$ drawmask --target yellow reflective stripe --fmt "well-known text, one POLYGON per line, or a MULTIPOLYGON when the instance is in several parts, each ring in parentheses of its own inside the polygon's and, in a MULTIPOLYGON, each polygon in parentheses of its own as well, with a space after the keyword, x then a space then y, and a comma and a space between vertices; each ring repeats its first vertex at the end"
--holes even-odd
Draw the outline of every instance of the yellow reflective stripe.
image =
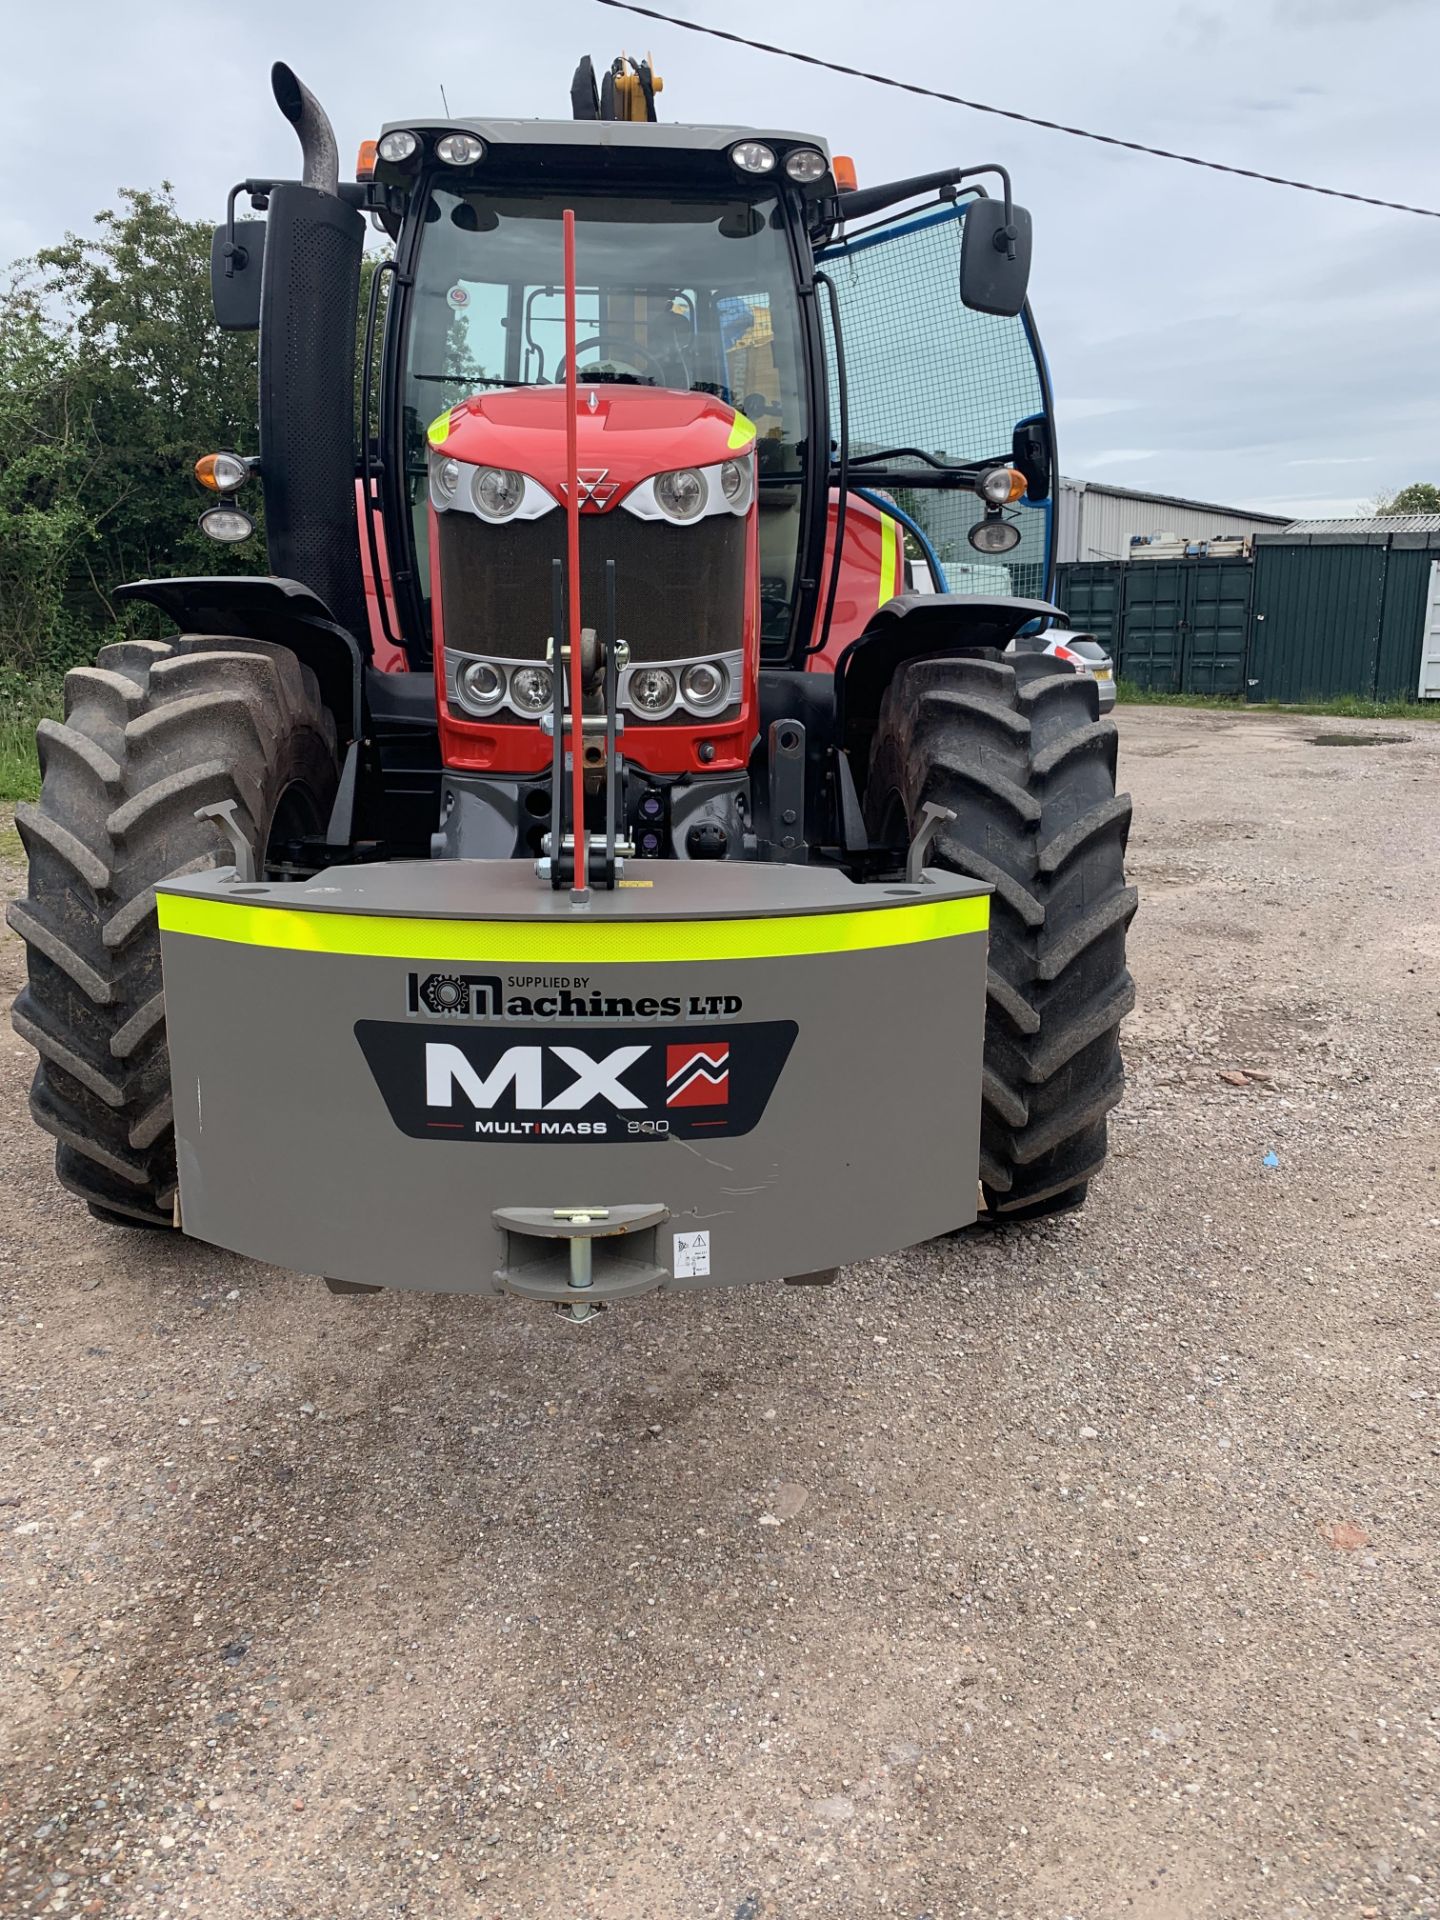
POLYGON ((899 526, 886 514, 881 520, 881 555, 878 604, 882 606, 895 596, 899 571, 899 526))
POLYGON ((757 430, 753 422, 737 411, 727 443, 730 451, 737 451, 747 446, 756 438, 757 430))
POLYGON ((306 911, 161 892, 157 896, 160 929, 166 933, 288 951, 415 960, 587 966, 605 963, 707 961, 785 957, 901 946, 985 932, 989 923, 988 894, 865 911, 709 921, 646 921, 633 918, 527 922, 409 918, 306 911))
POLYGON ((448 410, 431 422, 427 430, 427 439, 432 446, 439 446, 448 438, 451 428, 452 410, 448 410))

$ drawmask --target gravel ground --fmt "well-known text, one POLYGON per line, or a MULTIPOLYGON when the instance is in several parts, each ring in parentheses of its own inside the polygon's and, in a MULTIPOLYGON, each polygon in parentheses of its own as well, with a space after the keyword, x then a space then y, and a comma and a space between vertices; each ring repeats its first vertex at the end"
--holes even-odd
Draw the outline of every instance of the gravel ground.
POLYGON ((502 1300, 387 1296, 354 1300, 193 1243, 104 1228, 58 1191, 23 1109, 29 1050, 0 1036, 0 1389, 8 1445, 0 1474, 0 1911, 240 1920, 407 1915, 416 1920, 857 1920, 1216 1920, 1440 1914, 1436 1760, 1440 1046, 1440 729, 1124 709, 1122 769, 1135 796, 1137 1010, 1111 1167, 1080 1216, 934 1244, 848 1272, 834 1291, 756 1290, 635 1303, 588 1330, 502 1300), (1386 743, 1340 751, 1313 741, 1360 731, 1386 743))

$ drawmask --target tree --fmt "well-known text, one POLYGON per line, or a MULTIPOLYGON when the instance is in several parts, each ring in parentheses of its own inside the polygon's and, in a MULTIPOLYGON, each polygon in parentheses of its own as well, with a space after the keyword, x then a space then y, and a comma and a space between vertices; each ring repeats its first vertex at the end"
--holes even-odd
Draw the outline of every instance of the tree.
POLYGON ((1375 501, 1374 511, 1378 515, 1440 513, 1440 485, 1426 482, 1416 482, 1401 488, 1390 499, 1382 496, 1375 501))
MULTIPOLYGON (((199 454, 231 447, 249 454, 257 449, 256 335, 221 334, 214 321, 210 289, 211 226, 181 219, 167 182, 157 191, 123 190, 116 206, 97 215, 93 237, 71 235, 14 268, 0 288, 0 666, 24 677, 85 661, 119 632, 160 632, 164 623, 152 608, 112 599, 116 584, 146 576, 264 571, 263 520, 258 486, 247 491, 243 504, 257 521, 257 537, 234 547, 218 546, 198 530, 203 500, 190 475, 199 454)), ((359 348, 376 258, 362 261, 356 371, 357 417, 360 392, 359 348)), ((377 314, 383 326, 389 280, 382 285, 377 314)))
MULTIPOLYGON (((90 558, 95 621, 115 618, 107 590, 119 581, 166 571, 207 573, 224 569, 220 553, 197 527, 199 505, 189 473, 201 452, 254 443, 256 403, 255 337, 221 334, 214 322, 209 285, 210 226, 179 218, 168 182, 158 192, 123 190, 120 207, 97 215, 98 238, 86 241, 74 236, 36 256, 43 287, 67 315, 80 349, 86 396, 98 445, 98 459, 86 485, 101 546, 90 558)), ((233 565, 250 565, 242 556, 229 556, 233 565)))
POLYGON ((5 663, 28 670, 83 647, 88 634, 83 620, 66 625, 64 610, 67 583, 95 538, 94 522, 85 499, 86 483, 98 457, 98 444, 73 342, 50 326, 34 290, 13 284, 0 306, 0 606, 3 610, 5 663))
POLYGON ((210 227, 180 219, 168 183, 157 192, 123 190, 117 207, 98 214, 94 238, 71 235, 15 270, 0 308, 0 658, 18 669, 61 668, 88 657, 117 630, 143 630, 157 619, 150 610, 113 601, 113 588, 121 581, 163 573, 254 569, 254 554, 219 547, 198 531, 199 498, 189 474, 198 454, 234 445, 255 446, 255 337, 220 334, 214 323, 209 290, 210 227))

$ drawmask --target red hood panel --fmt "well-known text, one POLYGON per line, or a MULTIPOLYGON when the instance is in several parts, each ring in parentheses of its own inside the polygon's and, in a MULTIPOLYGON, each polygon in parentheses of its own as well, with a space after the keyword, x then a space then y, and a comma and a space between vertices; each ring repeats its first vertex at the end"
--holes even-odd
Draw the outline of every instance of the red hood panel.
MULTIPOLYGON (((578 465, 582 473, 604 469, 618 496, 655 473, 678 467, 714 465, 753 445, 754 426, 727 404, 709 394, 653 388, 582 384, 578 390, 578 465)), ((495 465, 524 472, 557 493, 566 471, 565 393, 563 388, 502 390, 472 397, 450 411, 448 432, 440 439, 441 420, 431 428, 431 448, 437 452, 472 465, 495 465)))

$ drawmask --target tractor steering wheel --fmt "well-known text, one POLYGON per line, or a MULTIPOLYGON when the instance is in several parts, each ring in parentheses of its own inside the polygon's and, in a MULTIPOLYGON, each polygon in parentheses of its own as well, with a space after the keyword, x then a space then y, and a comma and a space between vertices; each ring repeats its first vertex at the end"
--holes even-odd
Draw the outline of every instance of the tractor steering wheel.
MULTIPOLYGON (((657 356, 632 336, 600 333, 578 344, 576 350, 577 382, 584 380, 578 365, 581 355, 597 348, 620 347, 625 355, 638 354, 644 365, 636 367, 622 357, 620 364, 625 365, 641 380, 647 377, 647 367, 651 376, 663 379, 664 370, 657 356)), ((553 380, 556 385, 564 384, 569 356, 562 355, 556 365, 553 380)))

